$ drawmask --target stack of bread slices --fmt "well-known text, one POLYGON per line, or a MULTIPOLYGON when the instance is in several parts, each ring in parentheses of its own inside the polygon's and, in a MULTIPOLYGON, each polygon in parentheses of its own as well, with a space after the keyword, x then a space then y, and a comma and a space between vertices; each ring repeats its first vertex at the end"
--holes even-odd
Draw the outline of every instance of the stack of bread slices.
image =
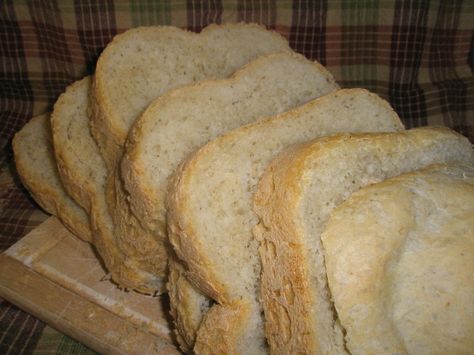
POLYGON ((405 130, 398 116, 386 101, 364 89, 341 89, 325 67, 292 51, 281 35, 254 24, 211 25, 198 34, 167 26, 135 28, 116 36, 99 57, 95 73, 69 86, 56 102, 52 114, 33 118, 13 139, 18 174, 37 202, 48 212, 57 216, 76 236, 93 244, 114 282, 122 288, 155 295, 168 291, 175 335, 183 352, 252 354, 283 353, 347 354, 414 353, 469 353, 474 347, 474 154, 469 140, 446 128, 421 128, 405 130))

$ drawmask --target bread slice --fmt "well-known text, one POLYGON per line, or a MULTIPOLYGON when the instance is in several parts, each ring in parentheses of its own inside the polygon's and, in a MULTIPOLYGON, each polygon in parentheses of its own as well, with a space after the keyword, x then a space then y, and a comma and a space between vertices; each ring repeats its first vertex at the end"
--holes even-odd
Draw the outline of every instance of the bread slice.
POLYGON ((246 63, 263 54, 285 51, 290 51, 287 41, 277 33, 254 24, 226 24, 208 26, 199 34, 168 26, 146 27, 134 28, 116 36, 99 57, 95 73, 94 87, 91 97, 93 135, 97 140, 109 171, 113 171, 117 161, 121 158, 123 146, 130 128, 135 120, 154 99, 170 89, 209 78, 224 78, 246 63))
POLYGON ((105 191, 105 186, 107 171, 97 145, 90 132, 89 123, 89 117, 87 112, 91 78, 86 77, 67 87, 64 93, 60 95, 54 106, 53 112, 51 116, 51 124, 54 149, 60 177, 66 190, 74 199, 80 205, 87 211, 91 210, 92 200, 105 191))
POLYGON ((12 143, 17 171, 23 184, 29 191, 32 196, 35 200, 45 211, 58 217, 65 226, 75 235, 79 238, 86 241, 91 241, 91 235, 90 222, 88 216, 85 211, 70 198, 65 191, 59 177, 53 150, 50 122, 50 118, 49 113, 32 118, 15 136, 12 143))
POLYGON ((143 292, 151 293, 150 288, 143 289, 139 286, 144 284, 153 285, 153 289, 164 290, 164 284, 162 278, 156 278, 153 271, 137 269, 131 260, 127 260, 118 243, 115 233, 113 222, 109 213, 105 197, 107 170, 97 145, 91 134, 89 125, 90 121, 87 110, 92 78, 87 77, 70 85, 60 96, 55 104, 51 120, 53 136, 54 149, 60 177, 66 190, 78 204, 82 206, 91 217, 93 233, 93 243, 113 281, 123 288, 133 288, 143 292))
MULTIPOLYGON (((334 132, 357 131, 391 131, 403 129, 398 116, 384 100, 362 89, 347 89, 335 92, 314 100, 291 111, 230 131, 205 145, 188 157, 174 176, 168 196, 168 220, 170 241, 188 271, 187 275, 200 290, 218 302, 222 318, 227 314, 238 314, 239 320, 226 319, 234 326, 227 330, 240 332, 227 335, 228 342, 241 353, 262 353, 266 352, 258 290, 260 270, 257 244, 252 235, 252 228, 258 219, 252 211, 252 198, 259 176, 273 156, 290 145, 334 132), (231 311, 234 307, 247 309, 247 316, 231 311)), ((202 325, 196 346, 212 348, 215 340, 223 335, 211 334, 214 328, 211 324, 217 321, 219 312, 213 309, 213 317, 205 317, 212 323, 202 325)))
POLYGON ((468 354, 474 349, 474 279, 472 271, 474 267, 474 165, 435 165, 425 169, 401 175, 364 188, 356 192, 332 212, 322 236, 329 288, 342 326, 345 330, 346 345, 351 354, 407 353, 412 354, 432 353, 449 354, 468 354))
POLYGON ((115 206, 111 210, 116 228, 116 233, 128 261, 134 261, 142 271, 153 269, 157 276, 164 276, 166 269, 166 217, 165 200, 168 178, 180 162, 192 151, 223 132, 249 122, 293 108, 311 99, 339 89, 331 74, 318 63, 310 61, 301 55, 294 53, 277 53, 256 59, 227 79, 203 81, 197 84, 180 88, 161 96, 150 105, 131 130, 122 162, 121 171, 125 189, 119 175, 115 179, 115 192, 107 198, 115 206), (161 258, 157 258, 158 252, 161 258))
POLYGON ((466 138, 446 128, 425 127, 395 133, 345 134, 324 138, 294 147, 273 160, 262 177, 255 198, 255 210, 261 220, 254 232, 260 243, 259 249, 263 267, 262 278, 262 296, 266 318, 266 332, 271 348, 283 353, 309 352, 314 353, 344 353, 343 333, 336 317, 327 284, 321 236, 331 212, 353 192, 365 186, 382 181, 390 177, 425 167, 430 164, 455 161, 474 162, 472 146, 466 138))

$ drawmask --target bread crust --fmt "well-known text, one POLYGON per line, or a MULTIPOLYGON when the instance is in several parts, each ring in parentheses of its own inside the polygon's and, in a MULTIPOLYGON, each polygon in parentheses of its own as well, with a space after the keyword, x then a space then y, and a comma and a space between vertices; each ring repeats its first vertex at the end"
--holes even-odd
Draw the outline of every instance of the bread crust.
POLYGON ((266 336, 272 349, 280 349, 282 354, 315 353, 320 353, 321 346, 317 338, 309 331, 313 326, 306 312, 312 303, 310 276, 309 268, 310 264, 308 259, 305 245, 292 236, 303 234, 301 217, 298 213, 298 201, 302 191, 299 181, 304 179, 302 175, 307 153, 304 148, 310 147, 312 143, 303 143, 287 150, 278 157, 278 164, 270 163, 260 181, 255 197, 255 210, 262 222, 253 229, 255 236, 259 241, 259 251, 263 266, 261 291, 265 312, 266 326, 266 336), (283 166, 289 167, 288 174, 282 174, 279 168, 283 166), (291 340, 298 338, 297 342, 291 340))
POLYGON ((393 133, 338 135, 317 140, 296 147, 281 154, 270 163, 261 179, 254 200, 254 208, 260 219, 259 227, 255 229, 256 236, 260 241, 260 252, 263 268, 261 289, 265 311, 267 316, 266 333, 272 349, 289 354, 304 351, 318 353, 331 352, 330 334, 322 334, 329 329, 339 330, 338 319, 332 310, 331 297, 325 279, 325 269, 319 272, 324 277, 317 279, 315 267, 324 267, 324 261, 320 244, 319 232, 326 222, 328 213, 354 191, 361 187, 407 171, 420 168, 432 163, 458 160, 473 162, 472 147, 466 138, 445 128, 422 128, 393 133), (322 303, 329 314, 333 314, 332 324, 326 329, 326 320, 314 312, 322 303), (306 206, 308 200, 320 214, 308 218, 306 206), (358 164, 359 157, 364 157, 366 164, 358 164), (315 261, 323 259, 321 265, 315 261), (308 221, 315 221, 312 227, 308 221), (279 336, 283 332, 289 336, 279 336))
POLYGON ((38 204, 49 213, 57 216, 72 233, 82 240, 90 242, 92 238, 89 219, 84 210, 73 201, 66 193, 63 189, 58 173, 53 152, 52 141, 49 122, 50 116, 49 114, 33 117, 15 136, 12 143, 17 171, 23 184, 28 190, 38 204), (35 165, 39 161, 43 162, 42 169, 48 169, 51 177, 54 181, 48 181, 43 178, 35 165), (38 148, 34 150, 34 157, 29 155, 26 150, 28 145, 33 145, 38 148))
POLYGON ((234 301, 224 306, 216 304, 205 315, 198 332, 194 349, 195 354, 220 354, 224 355, 231 354, 241 354, 244 352, 238 347, 239 337, 244 332, 245 320, 249 316, 250 310, 250 306, 243 301, 234 301))
MULTIPOLYGON (((77 203, 87 211, 91 209, 91 198, 95 195, 97 187, 95 179, 88 176, 82 176, 88 172, 84 172, 83 166, 77 166, 78 154, 82 153, 79 147, 76 151, 68 145, 73 144, 71 136, 77 135, 77 129, 73 126, 75 117, 66 117, 76 110, 77 113, 85 117, 85 121, 89 121, 86 111, 87 109, 87 99, 90 89, 91 77, 86 77, 75 82, 66 88, 65 92, 60 95, 54 106, 53 112, 51 116, 51 125, 55 157, 60 177, 66 191, 77 203)), ((90 143, 88 140, 87 145, 95 144, 91 136, 90 143)), ((89 161, 83 165, 88 165, 94 163, 89 161)), ((97 150, 97 156, 100 157, 98 149, 97 150)), ((84 160, 88 158, 88 156, 84 156, 84 160)))
POLYGON ((189 281, 185 275, 184 268, 174 254, 170 252, 169 263, 169 270, 167 283, 167 287, 170 303, 170 311, 174 324, 176 337, 182 351, 186 353, 191 352, 194 347, 197 333, 201 324, 203 316, 205 315, 211 306, 211 300, 198 291, 189 281))

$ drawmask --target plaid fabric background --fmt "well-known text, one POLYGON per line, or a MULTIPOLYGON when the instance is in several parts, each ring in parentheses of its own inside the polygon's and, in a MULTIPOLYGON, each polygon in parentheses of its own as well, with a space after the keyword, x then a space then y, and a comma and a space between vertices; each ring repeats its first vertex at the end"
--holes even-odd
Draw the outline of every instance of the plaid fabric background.
MULTIPOLYGON (((0 250, 4 250, 46 218, 29 197, 16 178, 11 157, 11 138, 30 117, 51 110, 55 100, 68 84, 93 72, 96 59, 113 36, 129 28, 144 25, 172 25, 198 32, 209 23, 240 22, 257 22, 283 34, 295 50, 326 65, 343 87, 365 87, 377 93, 389 101, 408 127, 428 125, 443 125, 451 127, 474 141, 474 98, 473 57, 474 1, 379 1, 375 0, 289 1, 264 0, 260 1, 114 1, 110 0, 90 1, 7 1, 0 2, 0 250)), ((4 301, 0 301, 0 353, 84 353, 88 350, 4 301)))

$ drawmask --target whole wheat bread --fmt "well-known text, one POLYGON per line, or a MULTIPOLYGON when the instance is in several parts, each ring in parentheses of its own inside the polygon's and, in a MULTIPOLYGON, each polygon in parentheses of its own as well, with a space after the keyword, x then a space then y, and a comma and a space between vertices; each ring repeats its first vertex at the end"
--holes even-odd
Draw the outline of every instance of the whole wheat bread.
POLYGON ((331 212, 355 191, 365 186, 382 181, 390 177, 425 167, 430 164, 457 161, 474 162, 472 146, 466 138, 446 128, 431 128, 427 127, 394 133, 358 134, 345 134, 324 138, 294 147, 273 160, 262 177, 255 198, 255 210, 260 219, 260 224, 255 229, 256 238, 260 241, 259 249, 263 267, 261 288, 266 320, 266 334, 272 349, 288 354, 303 352, 331 354, 345 352, 343 332, 335 314, 327 282, 321 235, 331 212))
POLYGON ((165 201, 168 178, 180 162, 195 149, 225 131, 249 122, 290 109, 311 99, 325 94, 338 88, 331 74, 318 63, 310 61, 301 55, 293 53, 279 53, 261 57, 251 62, 227 79, 205 81, 192 85, 176 89, 159 97, 146 110, 133 126, 126 144, 126 151, 122 160, 121 170, 124 186, 119 175, 115 175, 113 195, 108 188, 108 200, 114 206, 111 210, 116 228, 116 234, 127 260, 133 261, 143 270, 153 270, 157 276, 164 277, 166 269, 166 216, 165 201))
POLYGON ((15 136, 12 143, 17 171, 23 184, 28 190, 37 203, 46 211, 58 217, 65 226, 74 234, 81 239, 88 241, 92 240, 89 218, 85 211, 70 198, 65 191, 59 176, 54 155, 49 114, 45 114, 32 118, 15 136))
POLYGON ((268 350, 265 345, 263 322, 258 290, 260 267, 257 244, 252 235, 252 227, 257 223, 257 217, 252 211, 252 198, 259 176, 273 156, 290 145, 334 132, 359 131, 390 131, 404 129, 399 119, 388 103, 363 89, 348 89, 338 91, 314 100, 291 111, 231 131, 213 140, 190 155, 174 175, 168 196, 168 219, 170 240, 178 256, 188 271, 187 275, 201 291, 219 303, 205 319, 198 333, 195 349, 202 351, 218 346, 214 342, 223 337, 222 329, 212 325, 216 322, 227 322, 234 325, 227 328, 226 342, 239 353, 264 353, 268 350), (245 310, 243 314, 235 309, 245 310))
POLYGON ((353 354, 469 354, 474 348, 474 233, 474 165, 433 165, 425 169, 401 175, 361 189, 353 194, 331 213, 322 236, 329 288, 337 311, 337 315, 344 330, 346 348, 353 354))

